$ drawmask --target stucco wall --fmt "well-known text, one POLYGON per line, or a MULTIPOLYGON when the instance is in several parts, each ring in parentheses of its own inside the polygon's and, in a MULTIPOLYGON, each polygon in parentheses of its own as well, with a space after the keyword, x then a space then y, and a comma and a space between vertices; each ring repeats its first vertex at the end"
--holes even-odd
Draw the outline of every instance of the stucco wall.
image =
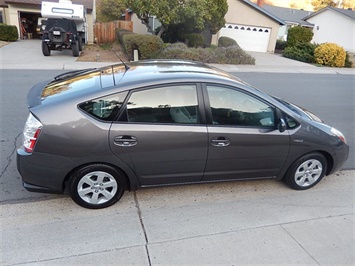
POLYGON ((133 32, 139 34, 147 34, 147 28, 141 21, 134 12, 131 17, 131 21, 133 22, 133 32))
POLYGON ((94 42, 94 29, 93 31, 94 23, 94 16, 92 14, 88 14, 86 15, 87 31, 87 43, 89 44, 93 44, 94 42))
POLYGON ((355 20, 354 20, 336 12, 331 10, 325 10, 317 15, 308 19, 307 21, 315 25, 313 29, 314 35, 312 41, 316 43, 323 43, 328 42, 335 43, 343 47, 347 51, 355 54, 355 20))
MULTIPOLYGON (((279 23, 270 18, 264 14, 255 9, 239 0, 228 0, 228 11, 225 17, 227 23, 249 25, 254 26, 265 27, 270 28, 271 32, 269 44, 267 50, 272 53, 274 52, 279 28, 280 27, 279 23)), ((212 40, 212 44, 216 44, 219 37, 219 32, 213 36, 212 40)))

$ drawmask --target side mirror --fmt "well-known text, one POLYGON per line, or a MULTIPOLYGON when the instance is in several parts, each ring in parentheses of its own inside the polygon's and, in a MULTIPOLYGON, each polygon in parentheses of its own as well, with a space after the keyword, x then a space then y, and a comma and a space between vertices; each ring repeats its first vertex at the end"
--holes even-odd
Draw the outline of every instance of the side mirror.
POLYGON ((280 132, 282 133, 282 132, 286 131, 287 127, 286 123, 285 123, 284 119, 281 118, 279 121, 279 123, 277 127, 280 132))

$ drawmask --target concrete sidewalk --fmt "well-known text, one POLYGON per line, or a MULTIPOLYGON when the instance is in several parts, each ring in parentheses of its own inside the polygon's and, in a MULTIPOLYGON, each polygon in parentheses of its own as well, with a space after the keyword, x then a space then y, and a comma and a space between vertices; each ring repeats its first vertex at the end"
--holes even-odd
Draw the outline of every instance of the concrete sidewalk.
MULTIPOLYGON (((75 57, 73 57, 70 50, 62 51, 52 51, 52 55, 48 57, 42 56, 41 45, 41 40, 20 40, 0 48, 0 54, 1 62, 0 69, 56 69, 72 70, 104 66, 114 64, 111 62, 77 62, 75 57)), ((300 73, 323 74, 344 74, 355 75, 355 69, 343 68, 318 67, 313 65, 285 58, 280 55, 275 54, 252 52, 247 52, 256 59, 256 65, 232 65, 210 64, 228 72, 255 72, 278 73, 300 73)))

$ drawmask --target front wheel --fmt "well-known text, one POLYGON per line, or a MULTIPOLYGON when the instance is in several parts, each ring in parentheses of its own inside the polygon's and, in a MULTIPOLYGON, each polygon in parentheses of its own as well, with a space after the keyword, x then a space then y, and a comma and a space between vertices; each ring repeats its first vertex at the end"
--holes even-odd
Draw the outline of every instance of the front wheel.
POLYGON ((70 188, 70 194, 75 203, 83 207, 91 209, 98 209, 110 206, 117 202, 122 196, 124 192, 126 183, 124 175, 116 169, 110 166, 99 164, 92 164, 84 167, 75 172, 72 178, 72 182, 70 188))
POLYGON ((324 176, 327 169, 327 162, 325 158, 322 154, 318 153, 312 153, 302 157, 293 163, 287 172, 285 178, 286 183, 292 188, 296 190, 304 190, 312 187, 319 183, 324 176))

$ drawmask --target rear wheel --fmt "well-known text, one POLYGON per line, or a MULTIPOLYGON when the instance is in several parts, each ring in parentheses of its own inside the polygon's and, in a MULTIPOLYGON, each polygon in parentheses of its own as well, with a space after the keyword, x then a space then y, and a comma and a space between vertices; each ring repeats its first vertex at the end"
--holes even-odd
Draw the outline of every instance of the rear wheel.
POLYGON ((298 190, 304 190, 312 187, 319 183, 324 176, 327 169, 327 162, 325 158, 322 154, 318 153, 312 153, 302 157, 294 162, 286 174, 285 180, 288 185, 292 188, 298 190))
POLYGON ((42 52, 44 56, 50 56, 51 52, 50 48, 49 47, 45 42, 42 42, 42 52))
POLYGON ((74 57, 78 57, 79 55, 79 45, 77 40, 73 46, 72 44, 72 53, 74 57))
POLYGON ((110 166, 99 164, 92 164, 84 167, 75 172, 72 178, 72 182, 70 188, 70 194, 75 203, 83 207, 93 209, 98 209, 110 206, 118 201, 122 196, 124 192, 126 183, 124 175, 116 169, 110 166))

